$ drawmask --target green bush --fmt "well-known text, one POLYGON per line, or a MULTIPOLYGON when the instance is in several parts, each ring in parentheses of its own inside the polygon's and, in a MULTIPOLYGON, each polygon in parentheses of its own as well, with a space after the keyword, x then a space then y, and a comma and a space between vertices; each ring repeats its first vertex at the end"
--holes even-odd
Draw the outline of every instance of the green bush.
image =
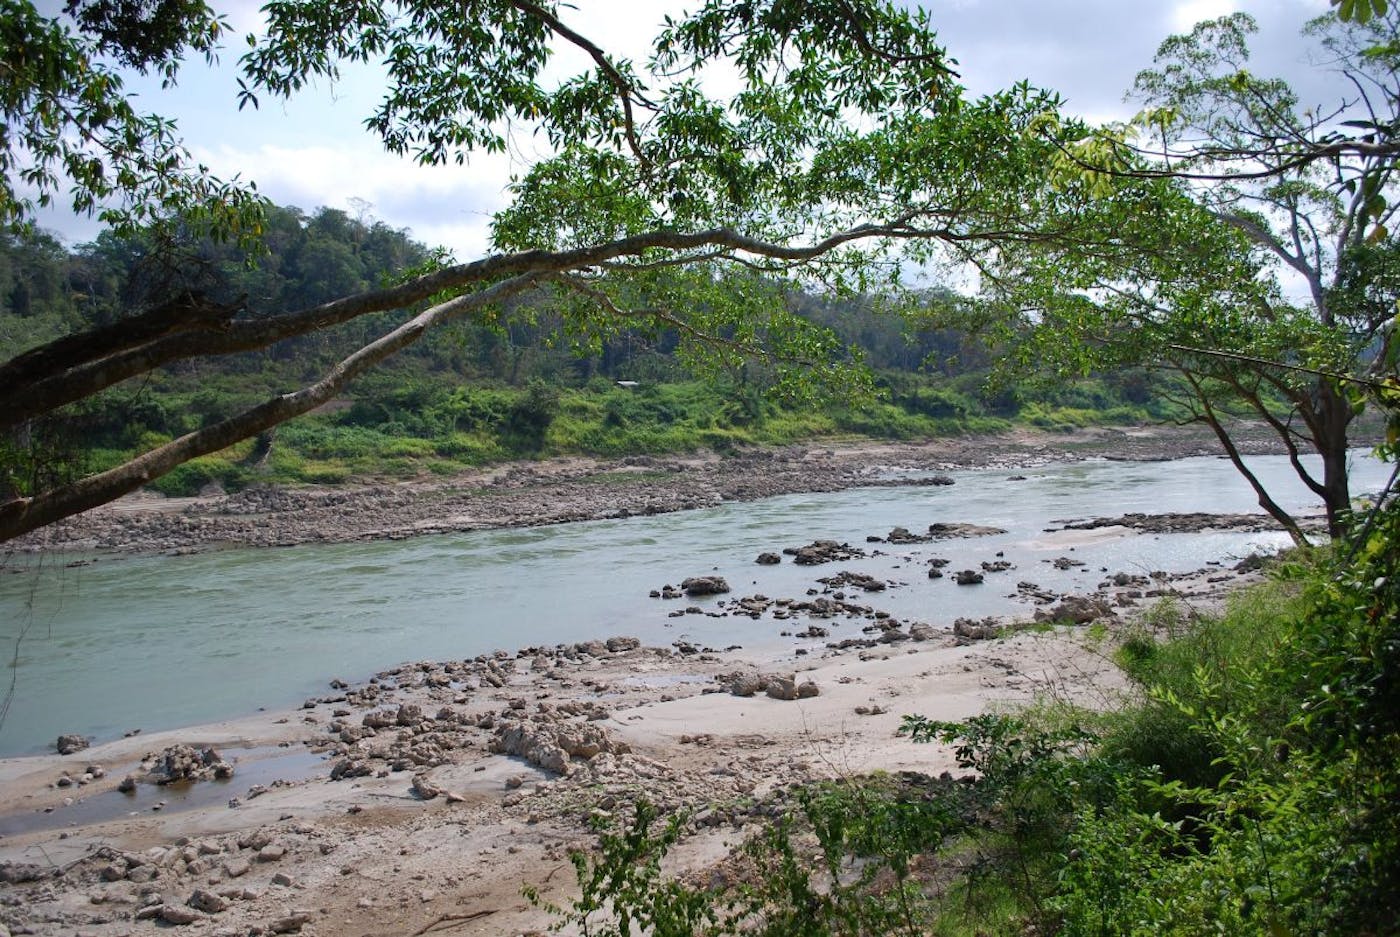
POLYGON ((228 490, 235 490, 246 485, 251 477, 246 469, 221 455, 209 455, 192 460, 176 467, 166 474, 152 481, 148 487, 170 497, 186 497, 195 495, 208 484, 216 482, 228 490))

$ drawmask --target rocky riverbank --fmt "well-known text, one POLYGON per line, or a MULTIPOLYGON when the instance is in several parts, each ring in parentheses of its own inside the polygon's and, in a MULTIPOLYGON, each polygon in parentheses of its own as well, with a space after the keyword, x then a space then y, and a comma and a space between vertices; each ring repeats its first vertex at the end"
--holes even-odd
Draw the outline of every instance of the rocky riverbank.
MULTIPOLYGON (((1089 458, 1152 461, 1220 453, 1216 439, 1202 427, 1157 426, 1096 429, 1054 434, 1024 431, 995 436, 953 437, 918 443, 808 446, 679 457, 633 457, 615 461, 567 459, 505 465, 463 476, 326 488, 259 488, 184 500, 138 494, 53 526, 9 545, 21 551, 71 550, 185 552, 224 546, 268 546, 401 538, 432 533, 529 526, 703 508, 727 501, 748 501, 787 493, 839 491, 855 487, 912 483, 883 477, 892 469, 935 471, 982 467, 1026 467, 1089 458)), ((1244 429, 1238 434, 1242 449, 1252 454, 1277 451, 1277 439, 1269 431, 1244 429)))
MULTIPOLYGON (((568 853, 593 843, 592 823, 627 819, 639 800, 687 818, 677 866, 703 875, 776 814, 789 809, 794 789, 815 780, 880 770, 931 779, 955 767, 948 751, 897 736, 903 713, 953 720, 1044 694, 1090 706, 1112 705, 1124 686, 1106 651, 1141 603, 1172 595, 1182 611, 1217 601, 1222 590, 1258 575, 1254 565, 1213 566, 1183 575, 1110 573, 1086 595, 1052 595, 1023 582, 1026 611, 1008 619, 946 622, 898 621, 857 596, 879 595, 887 584, 838 567, 862 548, 818 542, 786 551, 792 562, 807 549, 815 588, 804 597, 734 597, 719 577, 695 577, 672 591, 696 613, 800 620, 791 651, 759 656, 678 641, 671 647, 644 647, 636 638, 620 637, 398 666, 353 685, 337 679, 297 709, 236 722, 128 737, 87 748, 85 738, 64 737, 61 754, 0 761, 0 934, 112 936, 145 933, 370 935, 543 933, 549 916, 519 897, 524 884, 551 900, 565 900, 575 889, 568 853), (860 626, 860 638, 824 640, 832 619, 860 626)), ((978 530, 896 531, 870 544, 970 536, 978 530)))
MULTIPOLYGON (((655 586, 658 610, 668 615, 744 616, 771 621, 790 644, 763 654, 680 641, 652 648, 626 636, 398 666, 357 684, 336 680, 296 709, 233 722, 121 738, 100 744, 66 735, 53 755, 0 760, 0 937, 180 933, 207 935, 388 935, 544 933, 550 917, 521 897, 522 884, 557 902, 576 893, 570 850, 590 848, 597 821, 625 821, 640 800, 686 820, 674 868, 702 875, 716 871, 743 840, 790 807, 795 789, 816 780, 880 770, 929 780, 955 768, 946 748, 911 744, 896 733, 904 713, 953 720, 1047 695, 1090 706, 1112 706, 1126 688, 1107 651, 1123 628, 1144 628, 1135 613, 1160 597, 1175 599, 1177 613, 1153 618, 1165 626, 1258 575, 1258 561, 1210 564, 1185 574, 1101 569, 1085 592, 1061 595, 1036 583, 1030 567, 957 556, 960 545, 997 531, 969 523, 869 531, 862 542, 775 543, 754 562, 812 567, 801 594, 736 594, 720 576, 705 573, 655 586), (843 566, 895 547, 921 578, 953 578, 949 588, 1011 588, 1007 617, 977 620, 902 620, 879 609, 881 595, 908 585, 843 566)), ((1148 459, 1209 453, 1211 440, 1173 427, 853 448, 807 448, 681 460, 569 461, 506 467, 466 479, 332 490, 258 491, 179 502, 134 499, 82 517, 25 546, 181 551, 219 546, 364 539, 667 511, 797 491, 829 491, 888 482, 887 470, 1030 466, 1091 456, 1148 459)), ((1059 534, 1116 537, 1257 523, 1254 517, 1125 515, 1082 521, 1059 534)), ((1069 553, 1042 560, 1062 569, 1084 564, 1069 553)))

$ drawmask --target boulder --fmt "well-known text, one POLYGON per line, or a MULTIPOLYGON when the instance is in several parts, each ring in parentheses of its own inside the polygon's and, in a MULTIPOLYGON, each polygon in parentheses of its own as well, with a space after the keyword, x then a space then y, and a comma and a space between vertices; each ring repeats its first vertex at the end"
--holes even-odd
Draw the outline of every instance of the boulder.
POLYGON ((765 687, 765 694, 771 698, 781 700, 794 700, 798 698, 798 693, 796 681, 792 676, 774 675, 769 678, 765 687))
POLYGON ((85 736, 74 734, 65 734, 59 736, 56 742, 56 748, 59 755, 68 755, 88 748, 90 743, 85 736))
POLYGON ((184 781, 202 781, 212 779, 226 780, 234 775, 233 766, 223 760, 215 748, 209 747, 197 750, 189 745, 178 744, 164 749, 159 756, 152 771, 152 778, 159 786, 184 781))
POLYGON ((693 597, 727 593, 731 591, 727 582, 723 577, 715 575, 689 577, 682 582, 681 588, 686 595, 693 597))
POLYGON ((767 680, 763 675, 749 673, 736 675, 730 682, 728 689, 731 694, 740 697, 751 697, 766 687, 767 680))
POLYGON ((1050 609, 1037 611, 1035 617, 1037 621, 1067 622, 1074 624, 1087 624, 1101 618, 1110 618, 1114 616, 1112 608, 1104 600, 1088 596, 1071 595, 1063 598, 1059 604, 1050 609))
POLYGON ((954 580, 956 584, 961 586, 979 584, 984 583, 984 576, 982 572, 969 569, 960 571, 954 574, 954 580))
POLYGON ((777 565, 781 563, 781 555, 770 552, 763 552, 757 556, 756 563, 760 565, 777 565))
POLYGON ((953 631, 957 638, 965 640, 985 640, 997 637, 1001 626, 993 619, 985 619, 978 621, 966 618, 959 618, 954 622, 953 631))

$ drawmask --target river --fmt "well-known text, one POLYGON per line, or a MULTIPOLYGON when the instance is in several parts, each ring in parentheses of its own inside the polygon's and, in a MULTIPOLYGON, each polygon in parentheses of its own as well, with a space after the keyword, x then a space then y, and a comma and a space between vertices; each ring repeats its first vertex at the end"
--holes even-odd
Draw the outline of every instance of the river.
MULTIPOLYGON (((1252 492, 1227 461, 1208 457, 1166 462, 1095 461, 1018 471, 974 470, 953 473, 953 486, 855 489, 833 494, 798 494, 689 512, 527 529, 428 536, 403 541, 214 551, 186 556, 99 557, 87 565, 67 566, 75 557, 12 558, 0 582, 0 636, 13 688, 0 730, 0 757, 41 751, 61 733, 81 733, 103 741, 133 729, 158 730, 293 706, 337 677, 353 681, 407 660, 468 658, 489 651, 629 634, 661 645, 681 638, 717 648, 818 647, 823 643, 780 636, 803 624, 745 617, 667 616, 688 603, 714 608, 717 600, 666 602, 648 597, 649 590, 714 571, 728 578, 736 596, 802 597, 818 578, 843 567, 905 584, 860 600, 902 618, 949 626, 954 618, 1030 611, 1007 597, 1022 579, 1062 592, 1091 590, 1109 572, 1186 571, 1284 545, 1283 534, 1213 533, 1117 536, 1085 531, 1045 532, 1057 520, 1173 511, 1258 512, 1252 492), (756 554, 827 538, 866 548, 865 538, 901 526, 919 532, 934 522, 968 522, 1005 528, 1005 535, 904 547, 876 546, 887 554, 821 568, 755 565, 756 554), (1001 555, 1017 567, 974 588, 925 577, 927 557, 946 556, 957 570, 1001 555), (1048 561, 1065 554, 1087 565, 1058 571, 1048 561)), ((1312 503, 1281 456, 1251 460, 1283 504, 1295 508, 1312 503)), ((1354 492, 1379 490, 1390 469, 1357 452, 1353 460, 1354 492)), ((859 623, 835 624, 832 638, 859 636, 859 623)))

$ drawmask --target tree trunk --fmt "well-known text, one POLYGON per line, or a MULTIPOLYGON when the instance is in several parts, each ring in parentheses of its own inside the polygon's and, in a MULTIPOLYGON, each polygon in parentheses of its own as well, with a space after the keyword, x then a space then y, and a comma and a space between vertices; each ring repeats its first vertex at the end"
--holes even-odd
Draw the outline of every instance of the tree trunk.
POLYGON ((1329 535, 1335 539, 1343 534, 1346 521, 1351 509, 1348 472, 1348 427, 1353 417, 1351 404, 1331 380, 1319 379, 1317 393, 1318 437, 1315 441, 1323 463, 1322 479, 1324 504, 1329 535))

